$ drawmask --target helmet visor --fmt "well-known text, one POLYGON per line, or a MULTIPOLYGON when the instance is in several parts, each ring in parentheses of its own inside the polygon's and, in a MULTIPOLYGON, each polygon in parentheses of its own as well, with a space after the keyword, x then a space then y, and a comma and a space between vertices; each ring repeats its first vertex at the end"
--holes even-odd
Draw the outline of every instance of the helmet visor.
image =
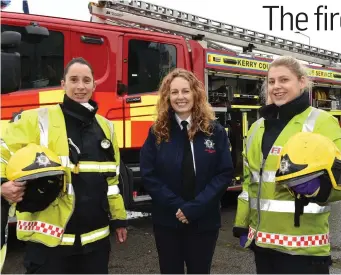
POLYGON ((44 177, 51 176, 62 175, 65 173, 62 171, 46 171, 44 172, 33 174, 26 176, 20 178, 15 180, 16 181, 22 181, 31 180, 44 177))
POLYGON ((293 187, 303 183, 309 182, 310 181, 321 176, 322 175, 326 173, 324 171, 320 171, 318 172, 317 172, 294 178, 281 181, 277 182, 280 184, 286 185, 288 187, 293 187))

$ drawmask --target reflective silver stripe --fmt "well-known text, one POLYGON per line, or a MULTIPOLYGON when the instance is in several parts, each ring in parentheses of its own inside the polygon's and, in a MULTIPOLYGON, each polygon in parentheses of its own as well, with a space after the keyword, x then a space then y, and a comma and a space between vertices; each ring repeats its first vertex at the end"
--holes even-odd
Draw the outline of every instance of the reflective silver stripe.
POLYGON ((239 194, 238 198, 240 199, 244 199, 242 200, 248 201, 249 197, 248 192, 244 191, 243 191, 239 194))
POLYGON ((316 121, 321 112, 321 110, 313 108, 311 112, 309 114, 303 125, 302 130, 302 132, 313 132, 316 121))
MULTIPOLYGON (((263 171, 262 176, 262 182, 275 183, 276 171, 263 171)), ((251 182, 259 182, 260 178, 260 176, 259 172, 255 171, 251 171, 251 182)))
POLYGON ((2 158, 1 157, 0 162, 8 164, 8 161, 2 158))
POLYGON ((262 176, 262 182, 264 182, 275 183, 276 173, 276 171, 263 171, 262 176))
POLYGON ((247 160, 244 156, 243 160, 244 166, 249 168, 249 165, 247 160))
POLYGON ((248 138, 247 137, 246 151, 248 151, 250 149, 254 136, 257 132, 261 124, 264 120, 264 118, 262 118, 258 120, 255 123, 255 125, 252 132, 248 138))
POLYGON ((43 147, 48 147, 48 128, 49 124, 48 117, 48 109, 46 108, 39 108, 38 111, 38 121, 40 132, 40 145, 45 146, 43 147))
POLYGON ((3 139, 0 139, 1 148, 2 147, 3 147, 7 150, 9 151, 10 155, 13 155, 13 152, 10 151, 7 145, 3 139))
POLYGON ((112 186, 108 186, 108 190, 107 194, 108 196, 111 195, 115 195, 120 194, 120 190, 118 186, 116 185, 110 185, 112 186))
POLYGON ((60 160, 61 160, 62 166, 67 167, 68 167, 71 162, 70 161, 69 157, 67 156, 59 156, 60 160))
POLYGON ((67 187, 68 195, 74 195, 74 191, 73 186, 71 183, 67 183, 67 187))
POLYGON ((106 120, 109 128, 110 130, 111 142, 114 138, 114 127, 113 123, 109 120, 106 120))
POLYGON ((260 180, 260 176, 259 172, 253 171, 249 171, 251 172, 250 174, 251 178, 250 176, 251 180, 250 178, 251 183, 253 183, 257 182, 257 184, 260 180))
POLYGON ((78 154, 80 154, 81 153, 79 147, 73 142, 71 138, 68 138, 68 140, 70 144, 71 145, 75 148, 78 154))
MULTIPOLYGON (((260 199, 260 210, 263 211, 273 212, 290 213, 295 213, 295 202, 293 201, 270 200, 264 199, 260 199)), ((316 214, 321 213, 329 212, 331 208, 330 208, 329 204, 328 206, 320 206, 317 204, 313 203, 309 203, 308 205, 304 207, 304 213, 316 214)), ((251 198, 250 201, 250 208, 257 210, 257 198, 251 198)))

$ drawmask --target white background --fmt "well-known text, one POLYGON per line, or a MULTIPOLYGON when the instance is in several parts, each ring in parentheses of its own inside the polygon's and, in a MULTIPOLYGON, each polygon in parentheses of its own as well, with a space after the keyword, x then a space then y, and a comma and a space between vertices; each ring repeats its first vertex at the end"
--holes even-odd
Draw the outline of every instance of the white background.
MULTIPOLYGON (((148 2, 160 5, 205 17, 257 31, 308 44, 308 38, 299 34, 295 34, 296 28, 295 23, 293 30, 290 30, 290 20, 288 16, 284 18, 284 30, 281 30, 281 20, 280 9, 275 9, 273 18, 274 20, 273 30, 270 32, 269 19, 269 10, 261 7, 267 5, 276 5, 284 7, 284 12, 291 12, 295 18, 298 13, 305 12, 308 16, 308 23, 301 23, 300 26, 309 28, 302 32, 310 37, 311 45, 333 51, 341 52, 341 0, 311 0, 307 1, 299 0, 212 0, 205 1, 199 0, 148 0, 148 2), (317 31, 317 23, 315 13, 318 6, 323 4, 328 8, 319 10, 328 12, 328 25, 330 22, 330 13, 340 13, 334 17, 334 30, 332 31, 329 25, 327 31, 324 30, 324 20, 322 15, 320 18, 321 31, 317 31)), ((77 19, 88 21, 90 17, 87 6, 89 1, 85 0, 29 0, 30 13, 77 19)), ((22 0, 12 0, 11 5, 4 10, 22 12, 22 0)))

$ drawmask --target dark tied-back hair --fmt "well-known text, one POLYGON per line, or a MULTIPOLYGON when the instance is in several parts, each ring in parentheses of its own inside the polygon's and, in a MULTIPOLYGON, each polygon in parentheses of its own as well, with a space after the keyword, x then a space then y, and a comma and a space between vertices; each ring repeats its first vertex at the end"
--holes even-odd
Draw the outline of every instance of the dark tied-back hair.
POLYGON ((94 77, 94 72, 92 67, 88 61, 81 57, 77 57, 75 58, 74 58, 70 61, 69 62, 64 69, 63 80, 65 80, 65 78, 69 70, 69 69, 72 65, 77 63, 82 64, 88 66, 90 70, 93 77, 94 77))

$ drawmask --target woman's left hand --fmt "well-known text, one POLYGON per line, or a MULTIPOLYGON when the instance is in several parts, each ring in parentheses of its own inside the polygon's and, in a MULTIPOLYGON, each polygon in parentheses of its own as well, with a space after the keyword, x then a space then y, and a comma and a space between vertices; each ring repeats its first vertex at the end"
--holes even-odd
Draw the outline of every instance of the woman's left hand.
POLYGON ((189 223, 187 219, 181 210, 182 209, 178 209, 177 214, 176 212, 176 217, 180 222, 188 224, 189 223))
POLYGON ((116 239, 117 243, 124 243, 126 241, 127 237, 127 229, 125 227, 121 227, 116 229, 116 239))

